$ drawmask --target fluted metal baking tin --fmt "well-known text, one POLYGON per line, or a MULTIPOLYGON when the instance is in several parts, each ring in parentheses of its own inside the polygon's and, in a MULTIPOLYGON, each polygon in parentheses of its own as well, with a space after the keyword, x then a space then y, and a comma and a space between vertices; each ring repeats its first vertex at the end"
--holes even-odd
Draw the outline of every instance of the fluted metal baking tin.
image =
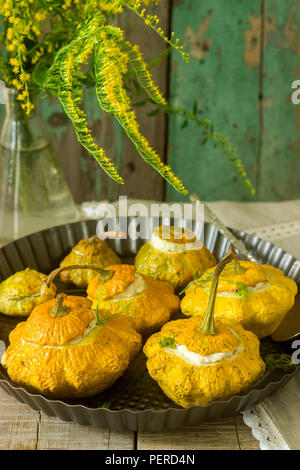
MULTIPOLYGON (((252 407, 272 394, 298 372, 299 368, 294 372, 284 373, 278 380, 270 381, 263 387, 254 387, 248 394, 232 396, 229 400, 215 402, 203 407, 194 406, 187 409, 181 409, 171 405, 167 408, 159 410, 151 409, 124 409, 112 410, 104 408, 96 408, 81 404, 72 404, 59 400, 50 400, 38 394, 33 394, 22 388, 15 385, 8 379, 3 370, 0 370, 0 385, 7 393, 36 410, 40 410, 49 416, 55 416, 64 421, 73 421, 83 425, 95 425, 101 427, 107 427, 120 431, 126 430, 137 431, 161 431, 196 425, 204 421, 213 421, 222 417, 235 415, 239 412, 252 407)), ((94 235, 97 221, 89 220, 50 228, 30 235, 6 245, 0 249, 0 276, 2 280, 19 270, 30 267, 46 273, 58 265, 61 260, 80 239, 94 235)), ((263 241, 259 237, 234 230, 234 234, 244 242, 247 247, 259 262, 273 265, 283 270, 285 274, 300 284, 300 263, 291 255, 267 241, 263 241)), ((204 240, 209 250, 213 252, 217 258, 221 258, 229 246, 229 242, 211 223, 199 224, 193 224, 193 229, 197 235, 204 234, 204 240)), ((108 241, 113 249, 126 260, 130 260, 150 235, 153 227, 154 221, 150 217, 145 219, 147 227, 146 239, 133 240, 129 239, 117 239, 108 241)), ((129 217, 128 222, 132 226, 141 222, 140 218, 129 217)), ((118 231, 120 226, 118 219, 113 219, 114 230, 118 231)), ((170 223, 169 220, 161 219, 162 224, 170 223)), ((182 225, 187 223, 183 220, 182 225)))

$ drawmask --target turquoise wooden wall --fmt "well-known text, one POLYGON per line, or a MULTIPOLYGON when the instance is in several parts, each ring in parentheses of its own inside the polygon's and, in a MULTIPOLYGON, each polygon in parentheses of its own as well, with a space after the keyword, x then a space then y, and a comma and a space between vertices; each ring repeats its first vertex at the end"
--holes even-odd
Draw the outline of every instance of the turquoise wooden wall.
MULTIPOLYGON (((177 53, 173 53, 169 61, 164 60, 154 72, 156 79, 164 91, 169 90, 169 97, 173 104, 191 109, 196 100, 203 116, 213 120, 216 130, 229 137, 239 154, 256 189, 256 195, 251 198, 237 181, 234 173, 219 149, 214 149, 210 143, 201 144, 203 139, 200 129, 191 124, 182 130, 182 118, 172 116, 168 119, 161 113, 153 117, 147 117, 150 108, 137 108, 142 129, 164 161, 168 161, 189 190, 195 191, 206 200, 228 199, 233 200, 282 200, 300 197, 300 107, 291 103, 291 81, 300 78, 300 0, 161 0, 158 12, 164 28, 174 30, 191 56, 190 65, 186 64, 177 53)), ((44 103, 44 112, 65 172, 77 202, 89 199, 116 199, 119 194, 148 199, 183 199, 161 180, 152 168, 145 164, 115 122, 108 116, 101 114, 93 96, 87 94, 85 102, 95 135, 117 164, 127 183, 121 187, 110 181, 97 165, 76 142, 72 128, 56 103, 44 103)), ((131 40, 140 43, 147 59, 153 59, 166 45, 134 16, 128 15, 119 22, 131 40)))
MULTIPOLYGON (((172 27, 185 41, 185 45, 191 55, 191 63, 187 66, 173 54, 172 59, 171 100, 191 108, 196 98, 204 115, 213 121, 216 129, 228 136, 237 148, 256 190, 255 198, 249 198, 238 183, 228 164, 217 149, 213 149, 208 143, 203 147, 201 134, 193 125, 181 130, 181 119, 171 117, 169 134, 170 146, 169 159, 176 172, 182 176, 186 186, 208 200, 222 199, 237 200, 282 200, 300 197, 300 108, 291 103, 291 82, 300 77, 300 0, 253 0, 249 1, 229 0, 186 0, 175 2, 172 14, 172 27)), ((177 195, 168 188, 167 194, 171 200, 177 199, 177 195)))

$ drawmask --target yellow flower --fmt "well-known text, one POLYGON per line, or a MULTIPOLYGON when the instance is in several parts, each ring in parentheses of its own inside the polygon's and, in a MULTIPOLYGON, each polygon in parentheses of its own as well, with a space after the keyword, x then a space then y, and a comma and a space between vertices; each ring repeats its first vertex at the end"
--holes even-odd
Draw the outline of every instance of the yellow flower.
POLYGON ((25 81, 29 80, 30 76, 30 74, 25 72, 22 72, 19 77, 21 79, 19 80, 25 81))
POLYGON ((35 19, 37 19, 39 21, 43 21, 46 17, 46 13, 44 12, 37 12, 35 15, 35 19))
POLYGON ((22 88, 22 84, 20 82, 19 83, 17 79, 15 79, 12 81, 12 84, 16 89, 20 90, 22 88))
POLYGON ((11 65, 18 66, 19 66, 19 62, 17 58, 10 58, 10 61, 11 65))

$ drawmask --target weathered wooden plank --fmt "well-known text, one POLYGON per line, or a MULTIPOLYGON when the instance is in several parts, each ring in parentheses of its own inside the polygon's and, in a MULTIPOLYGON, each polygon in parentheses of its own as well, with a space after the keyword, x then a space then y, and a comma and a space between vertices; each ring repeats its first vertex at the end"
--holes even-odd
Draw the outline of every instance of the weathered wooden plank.
POLYGON ((37 448, 42 450, 51 449, 76 450, 130 450, 134 449, 134 433, 129 431, 127 432, 117 432, 112 430, 99 428, 92 426, 82 426, 75 423, 71 423, 63 422, 56 418, 52 418, 42 414, 38 431, 37 444, 37 448))
MULTIPOLYGON (((96 449, 111 450, 133 450, 135 446, 134 432, 118 432, 107 429, 103 429, 91 426, 81 426, 75 423, 69 423, 63 422, 56 418, 52 418, 33 410, 28 406, 19 403, 0 389, 0 450, 54 449, 71 450, 92 450, 96 449)), ((251 430, 243 422, 241 417, 233 419, 227 419, 214 423, 204 424, 198 427, 162 433, 138 433, 137 440, 137 449, 240 449, 244 450, 259 449, 259 443, 252 435, 251 430)))
MULTIPOLYGON (((111 180, 99 167, 97 163, 77 142, 72 126, 65 117, 57 103, 50 104, 46 100, 43 106, 51 134, 65 174, 71 189, 75 202, 79 203, 85 200, 102 199, 115 200, 121 193, 131 197, 162 200, 164 191, 164 183, 161 177, 148 165, 140 157, 127 137, 122 135, 122 130, 117 122, 113 120, 111 116, 101 112, 95 95, 86 93, 84 100, 90 123, 98 144, 104 147, 109 157, 113 159, 126 183, 121 186, 111 180)), ((166 47, 163 41, 134 14, 130 12, 117 17, 117 24, 125 31, 127 39, 140 45, 146 59, 151 61, 166 47)), ((149 118, 146 114, 154 108, 149 105, 136 109, 137 117, 142 131, 149 140, 151 144, 158 152, 164 161, 165 143, 166 116, 161 112, 155 116, 149 118)), ((165 58, 153 71, 156 82, 165 93, 167 87, 167 62, 165 58)), ((169 0, 164 0, 161 5, 156 7, 156 12, 161 19, 161 25, 164 30, 168 31, 169 9, 169 0)), ((135 101, 142 101, 138 97, 135 101)))
POLYGON ((210 450, 214 449, 219 450, 239 450, 239 445, 236 430, 234 418, 230 418, 214 423, 203 424, 197 427, 189 428, 161 433, 150 432, 144 433, 138 433, 137 446, 138 449, 148 449, 152 450, 159 449, 170 450, 175 449, 188 450, 192 449, 199 450, 210 450))
POLYGON ((235 418, 236 428, 238 439, 239 445, 241 450, 260 450, 260 447, 259 442, 252 434, 252 432, 250 428, 245 424, 242 418, 242 416, 235 418))
POLYGON ((7 394, 0 388, 0 450, 32 450, 36 449, 39 412, 32 410, 29 406, 21 404, 12 397, 7 394))
MULTIPOLYGON (((151 167, 145 163, 137 153, 132 143, 131 143, 126 136, 123 140, 122 162, 121 173, 125 181, 125 185, 121 187, 121 194, 136 198, 163 200, 165 182, 158 173, 151 167)), ((122 21, 121 25, 126 32, 128 39, 134 43, 140 44, 144 56, 147 61, 155 59, 166 47, 165 43, 159 38, 155 32, 148 28, 132 14, 121 16, 122 21)), ((142 107, 137 107, 136 112, 141 130, 150 143, 158 153, 163 161, 165 160, 166 126, 166 116, 163 112, 151 117, 146 115, 154 108, 150 105, 142 107)), ((167 60, 163 59, 157 67, 153 68, 153 76, 162 91, 166 94, 168 77, 167 70, 167 60)), ((169 0, 164 0, 156 7, 152 7, 152 11, 160 17, 160 24, 164 31, 168 32, 169 24, 169 0)))
MULTIPOLYGON (((191 56, 190 64, 186 65, 177 53, 172 53, 171 87, 171 102, 177 107, 182 106, 192 111, 195 100, 202 111, 201 116, 211 119, 215 126, 215 130, 230 138, 233 144, 237 149, 254 184, 256 176, 255 168, 259 152, 260 138, 260 118, 257 106, 259 95, 260 40, 261 34, 261 0, 255 0, 248 2, 233 0, 222 2, 215 0, 202 0, 198 2, 191 0, 173 0, 172 29, 179 37, 183 38, 185 47, 191 56)), ((229 163, 224 158, 220 150, 209 143, 202 145, 203 136, 201 130, 192 124, 181 130, 183 119, 173 115, 170 119, 169 136, 169 161, 177 175, 182 177, 187 188, 191 191, 195 191, 206 200, 228 199, 244 200, 248 196, 242 186, 238 183, 229 163)), ((179 196, 169 187, 167 193, 169 200, 176 200, 179 196)))
POLYGON ((260 169, 258 195, 260 200, 283 200, 300 197, 300 140, 299 136, 300 126, 300 105, 291 104, 292 82, 300 77, 300 0, 288 0, 284 2, 271 1, 266 2, 265 39, 263 78, 263 133, 260 163, 260 169))

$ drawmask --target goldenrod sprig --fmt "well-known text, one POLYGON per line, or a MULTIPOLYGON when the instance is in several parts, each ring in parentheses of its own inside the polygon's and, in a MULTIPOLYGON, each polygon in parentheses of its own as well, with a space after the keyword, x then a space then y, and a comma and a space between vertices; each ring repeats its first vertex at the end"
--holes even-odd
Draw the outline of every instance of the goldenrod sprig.
POLYGON ((125 4, 127 8, 131 10, 143 20, 145 24, 150 27, 168 44, 179 52, 184 60, 188 63, 190 59, 190 57, 188 53, 184 51, 183 45, 180 45, 180 39, 176 37, 174 32, 172 32, 170 38, 168 38, 163 30, 159 25, 160 21, 157 15, 151 15, 147 13, 145 8, 143 8, 142 2, 139 0, 130 0, 128 1, 124 0, 124 4, 125 4))

